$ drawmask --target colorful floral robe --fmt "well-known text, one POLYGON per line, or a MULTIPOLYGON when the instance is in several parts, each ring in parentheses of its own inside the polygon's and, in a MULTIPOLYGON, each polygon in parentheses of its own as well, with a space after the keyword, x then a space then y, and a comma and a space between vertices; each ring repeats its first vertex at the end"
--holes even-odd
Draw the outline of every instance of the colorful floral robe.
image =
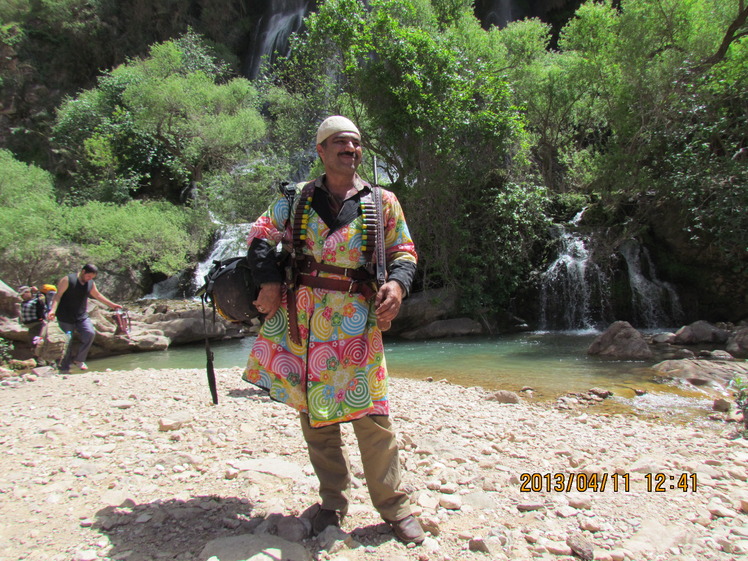
MULTIPOLYGON (((296 345, 290 338, 288 328, 287 298, 284 290, 281 307, 272 319, 264 322, 251 352, 242 378, 268 391, 271 398, 289 405, 309 415, 311 426, 316 427, 353 420, 369 415, 388 415, 388 377, 381 332, 376 325, 373 297, 369 302, 360 294, 298 286, 296 301, 301 345, 296 345)), ((360 213, 352 222, 332 232, 312 208, 309 215, 304 252, 312 256, 319 262, 346 268, 357 268, 364 264, 361 248, 363 224, 360 213)), ((396 260, 407 260, 415 264, 417 257, 399 201, 393 193, 382 189, 385 229, 385 245, 388 264, 396 260)), ((248 244, 257 237, 274 245, 283 239, 291 240, 292 217, 284 236, 282 230, 290 211, 287 199, 281 195, 253 225, 249 233, 248 244)), ((356 186, 360 191, 366 184, 356 176, 356 186)), ((343 276, 320 272, 322 276, 343 279, 343 276)), ((321 177, 315 181, 321 185, 321 177)))

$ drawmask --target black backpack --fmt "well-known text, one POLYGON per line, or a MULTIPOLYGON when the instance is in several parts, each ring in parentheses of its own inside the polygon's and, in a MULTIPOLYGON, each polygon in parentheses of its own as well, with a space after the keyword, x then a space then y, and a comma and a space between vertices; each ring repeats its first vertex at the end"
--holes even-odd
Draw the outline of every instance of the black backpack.
MULTIPOLYGON (((254 282, 246 255, 215 262, 204 279, 205 283, 197 292, 203 304, 203 319, 206 324, 205 303, 212 304, 215 319, 215 312, 228 321, 251 325, 251 320, 261 315, 252 303, 257 297, 259 289, 254 282)), ((218 403, 216 383, 213 362, 213 353, 210 348, 206 325, 205 338, 208 382, 214 404, 218 403)), ((382 218, 382 209, 381 190, 375 186, 373 193, 376 215, 377 239, 383 239, 384 229, 382 218)), ((376 274, 377 283, 381 286, 385 279, 385 267, 384 244, 377 243, 378 263, 376 274)), ((289 215, 286 225, 293 214, 296 189, 287 183, 281 183, 280 190, 289 202, 289 215)), ((280 269, 290 265, 291 261, 287 252, 282 251, 277 254, 280 269)))
POLYGON ((205 303, 212 304, 214 311, 228 321, 250 325, 252 320, 260 315, 252 303, 257 297, 258 291, 249 268, 246 256, 239 256, 220 261, 214 261, 213 265, 204 278, 205 283, 198 293, 205 303))
MULTIPOLYGON (((210 348, 205 311, 205 303, 211 304, 214 312, 214 322, 216 313, 228 321, 250 325, 252 319, 257 318, 260 314, 252 302, 257 298, 259 290, 253 279, 246 255, 213 262, 212 267, 204 278, 204 284, 198 291, 196 295, 200 297, 203 307, 203 314, 207 363, 207 377, 213 403, 218 404, 215 374, 213 364, 214 355, 210 348)), ((288 200, 292 209, 296 193, 295 189, 287 183, 281 183, 280 188, 281 192, 288 200)), ((283 258, 279 255, 279 260, 283 258)))

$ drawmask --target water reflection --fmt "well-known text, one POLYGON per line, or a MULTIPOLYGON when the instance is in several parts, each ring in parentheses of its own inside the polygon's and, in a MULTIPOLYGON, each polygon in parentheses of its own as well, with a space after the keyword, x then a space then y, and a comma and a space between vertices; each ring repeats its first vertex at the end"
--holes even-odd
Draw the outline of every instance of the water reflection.
MULTIPOLYGON (((568 392, 583 392, 597 386, 612 391, 616 398, 606 401, 606 408, 613 410, 618 406, 649 412, 684 408, 697 410, 703 416, 709 412, 711 400, 703 393, 657 383, 650 362, 614 360, 588 356, 586 350, 598 333, 586 331, 582 332, 535 332, 491 338, 459 338, 428 341, 385 341, 388 366, 393 376, 415 379, 444 379, 459 385, 518 391, 528 387, 533 389, 533 400, 550 400, 568 392)), ((91 370, 131 370, 137 368, 206 368, 205 346, 172 347, 162 352, 124 355, 89 361, 91 370)), ((216 369, 244 366, 254 338, 248 338, 211 344, 216 369)))

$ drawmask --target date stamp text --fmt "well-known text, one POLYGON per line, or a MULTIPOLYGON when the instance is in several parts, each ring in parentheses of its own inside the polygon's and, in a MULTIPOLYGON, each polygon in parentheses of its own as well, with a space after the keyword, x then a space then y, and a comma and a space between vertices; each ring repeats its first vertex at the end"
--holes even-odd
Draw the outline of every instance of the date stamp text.
MULTIPOLYGON (((568 473, 520 473, 520 492, 589 492, 604 492, 609 489, 615 492, 629 492, 638 485, 632 485, 632 479, 630 473, 593 473, 572 472, 568 473)), ((659 493, 668 491, 697 492, 698 478, 696 473, 683 472, 675 474, 657 473, 645 473, 642 491, 659 493)))

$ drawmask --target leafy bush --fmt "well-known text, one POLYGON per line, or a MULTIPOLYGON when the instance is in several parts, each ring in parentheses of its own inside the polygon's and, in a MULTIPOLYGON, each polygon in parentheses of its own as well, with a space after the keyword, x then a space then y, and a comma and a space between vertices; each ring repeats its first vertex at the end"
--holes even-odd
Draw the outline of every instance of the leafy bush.
POLYGON ((15 285, 37 283, 39 278, 46 278, 48 274, 56 268, 55 259, 50 250, 57 243, 59 235, 56 227, 60 221, 60 210, 54 199, 52 175, 40 168, 17 161, 8 150, 0 150, 0 239, 0 272, 7 283, 15 285))
POLYGON ((243 159, 265 131, 265 123, 259 112, 257 92, 250 82, 242 78, 228 79, 228 68, 199 36, 191 32, 177 39, 152 46, 148 57, 130 61, 101 76, 97 86, 65 101, 59 110, 54 130, 56 144, 70 171, 68 200, 75 205, 94 200, 123 203, 134 197, 146 196, 166 199, 175 203, 184 202, 198 195, 200 184, 206 176, 228 172, 243 159))
POLYGON ((231 172, 210 175, 203 183, 204 197, 212 215, 221 222, 228 224, 250 222, 266 210, 269 203, 278 193, 276 188, 284 178, 278 178, 278 168, 259 162, 253 162, 237 168, 231 172))
POLYGON ((12 358, 12 352, 14 347, 12 342, 7 340, 3 338, 0 338, 0 365, 6 365, 12 358))
POLYGON ((92 202, 80 207, 67 207, 62 210, 62 222, 60 232, 64 239, 81 247, 83 252, 104 269, 120 272, 135 269, 145 270, 154 273, 162 273, 168 276, 181 272, 207 243, 212 232, 213 225, 201 211, 178 207, 166 202, 149 202, 131 201, 124 205, 108 203, 92 202))
POLYGON ((744 428, 742 432, 743 438, 748 439, 748 381, 736 374, 730 384, 734 391, 734 398, 738 409, 743 415, 744 428))
POLYGON ((54 199, 51 175, 41 169, 18 162, 8 151, 0 150, 0 219, 0 277, 10 284, 36 284, 40 282, 53 282, 70 268, 86 261, 93 261, 105 270, 123 273, 142 271, 172 275, 187 268, 210 240, 214 226, 203 209, 176 206, 166 202, 151 202, 131 201, 123 205, 111 203, 93 202, 74 207, 57 204, 54 199))

